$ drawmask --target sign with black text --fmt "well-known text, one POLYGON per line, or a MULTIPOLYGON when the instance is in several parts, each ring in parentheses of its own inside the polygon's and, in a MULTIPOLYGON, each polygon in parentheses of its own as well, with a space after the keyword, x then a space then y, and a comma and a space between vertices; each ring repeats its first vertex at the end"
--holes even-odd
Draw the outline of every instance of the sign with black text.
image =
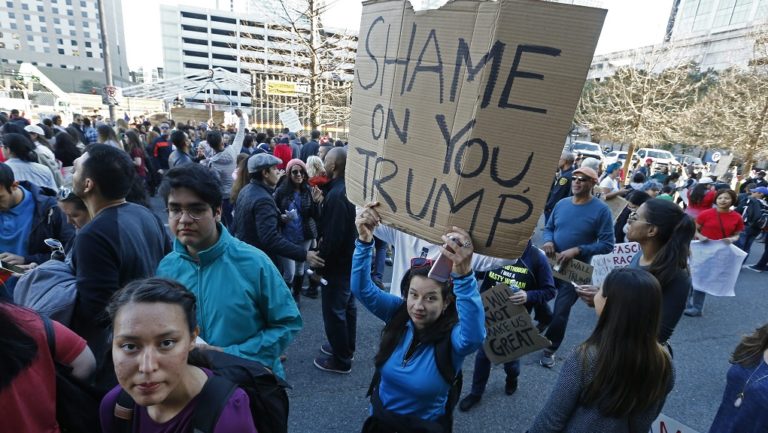
POLYGON ((504 363, 517 359, 524 355, 550 346, 551 342, 540 335, 524 305, 514 305, 509 298, 513 293, 506 285, 498 284, 481 294, 485 311, 486 339, 483 345, 483 349, 489 360, 495 364, 504 363))

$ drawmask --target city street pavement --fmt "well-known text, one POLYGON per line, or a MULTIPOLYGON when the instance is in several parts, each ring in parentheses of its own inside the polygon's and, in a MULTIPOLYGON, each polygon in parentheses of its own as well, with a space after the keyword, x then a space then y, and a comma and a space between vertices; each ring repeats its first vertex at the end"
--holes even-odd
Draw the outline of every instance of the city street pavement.
MULTIPOLYGON (((707 297, 703 318, 682 317, 670 341, 675 355, 676 383, 662 412, 701 433, 707 432, 720 403, 729 366, 728 359, 742 335, 749 333, 768 320, 768 296, 768 273, 759 274, 742 269, 734 298, 707 297)), ((319 300, 302 298, 301 310, 304 320, 304 327, 286 352, 286 378, 293 388, 290 392, 290 431, 300 433, 343 432, 358 432, 368 413, 368 401, 365 395, 374 371, 372 359, 376 352, 383 323, 358 304, 357 349, 351 374, 341 375, 320 371, 313 366, 313 358, 320 354, 319 349, 325 338, 319 300)), ((485 394, 479 404, 468 413, 456 411, 454 432, 525 432, 551 393, 564 357, 577 345, 587 338, 596 321, 594 310, 579 302, 573 309, 565 340, 557 356, 557 363, 552 370, 539 366, 537 354, 523 357, 518 391, 510 397, 503 393, 504 373, 500 366, 494 368, 485 394)), ((471 385, 473 357, 468 357, 464 364, 464 396, 471 385)), ((763 251, 764 244, 756 242, 746 263, 754 263, 763 251)), ((161 216, 163 206, 153 199, 153 207, 161 216)), ((392 269, 387 267, 387 280, 392 269)))

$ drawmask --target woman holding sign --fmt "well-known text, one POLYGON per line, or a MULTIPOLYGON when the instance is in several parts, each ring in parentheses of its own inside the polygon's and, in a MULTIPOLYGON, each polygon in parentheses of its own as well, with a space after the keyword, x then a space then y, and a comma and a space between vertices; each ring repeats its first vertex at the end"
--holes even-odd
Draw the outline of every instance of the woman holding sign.
MULTIPOLYGON (((700 241, 720 240, 729 243, 737 242, 744 228, 744 224, 741 214, 730 209, 737 202, 737 194, 732 189, 719 189, 715 195, 715 207, 701 212, 696 219, 697 234, 696 239, 700 241)), ((692 289, 688 307, 683 314, 692 317, 701 317, 706 293, 692 289)))
POLYGON ((461 384, 461 377, 457 375, 465 357, 473 353, 481 346, 485 337, 484 311, 471 264, 473 248, 469 235, 463 230, 453 227, 452 231, 443 236, 442 255, 452 262, 451 277, 444 283, 428 276, 433 263, 427 258, 414 258, 401 283, 406 299, 381 291, 373 282, 370 275, 374 228, 381 221, 374 204, 368 204, 356 218, 358 234, 352 265, 351 289, 355 297, 370 311, 385 322, 379 349, 375 357, 376 373, 369 388, 372 410, 361 431, 368 433, 401 432, 452 432, 452 411, 458 396, 457 384, 461 384))
POLYGON ((662 293, 658 280, 645 270, 629 268, 620 268, 609 273, 594 300, 598 321, 590 337, 566 359, 552 393, 528 433, 581 432, 609 432, 614 433, 647 432, 660 412, 674 383, 674 372, 670 355, 656 339, 660 322, 662 293))

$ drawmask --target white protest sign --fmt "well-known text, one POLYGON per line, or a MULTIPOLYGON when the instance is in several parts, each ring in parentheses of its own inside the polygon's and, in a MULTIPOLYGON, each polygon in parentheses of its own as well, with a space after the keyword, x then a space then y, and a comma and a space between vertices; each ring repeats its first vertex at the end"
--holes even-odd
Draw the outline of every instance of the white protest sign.
POLYGON ((292 108, 291 108, 278 114, 282 123, 292 132, 296 132, 301 131, 303 127, 299 119, 297 112, 292 108))
POLYGON ((601 286, 605 278, 613 269, 627 267, 630 263, 635 255, 640 251, 640 247, 638 243, 634 242, 616 243, 612 252, 604 255, 596 255, 592 257, 591 264, 593 268, 592 279, 592 285, 601 286))
POLYGON ((717 296, 735 296, 734 288, 740 272, 742 264, 748 254, 732 244, 717 240, 704 241, 695 241, 691 243, 691 256, 689 260, 690 265, 693 289, 717 296))
POLYGON ((564 138, 568 135, 605 16, 606 10, 537 0, 452 1, 438 9, 415 12, 408 0, 373 0, 364 2, 356 59, 346 176, 347 198, 360 207, 373 200, 382 203, 378 210, 384 223, 438 245, 442 235, 454 225, 469 230, 477 252, 496 257, 515 258, 522 254, 544 208, 551 176, 560 155, 564 138))
POLYGON ((698 432, 687 426, 661 413, 658 418, 652 423, 651 429, 649 433, 698 433, 698 432))

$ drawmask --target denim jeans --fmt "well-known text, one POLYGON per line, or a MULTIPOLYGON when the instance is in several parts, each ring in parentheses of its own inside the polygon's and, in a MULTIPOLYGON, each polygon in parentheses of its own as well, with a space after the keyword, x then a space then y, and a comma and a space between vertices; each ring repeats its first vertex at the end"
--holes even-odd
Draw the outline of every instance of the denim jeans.
MULTIPOLYGON (((472 384, 470 393, 474 395, 481 396, 484 392, 490 375, 491 363, 481 347, 476 353, 472 384)), ((504 364, 504 369, 508 379, 517 378, 520 373, 520 360, 514 360, 504 364)))
POLYGON ((573 306, 578 299, 578 296, 572 283, 555 278, 555 283, 557 290, 552 320, 544 336, 552 342, 549 350, 553 352, 557 351, 564 338, 565 332, 569 318, 570 313, 573 306))
POLYGON ((688 304, 688 308, 692 308, 699 312, 703 310, 704 301, 706 297, 706 293, 692 289, 689 295, 688 304))
POLYGON ((758 268, 759 269, 768 270, 768 242, 764 244, 764 250, 762 256, 754 266, 758 268))
POLYGON ((384 272, 386 255, 388 247, 388 243, 376 237, 374 237, 375 247, 374 246, 375 254, 371 276, 380 280, 383 278, 383 274, 384 272))
POLYGON ((357 315, 356 302, 350 288, 350 273, 342 275, 324 275, 329 284, 321 290, 322 312, 326 337, 332 349, 334 358, 341 364, 349 367, 355 350, 356 334, 356 321, 357 315))
POLYGON ((748 258, 750 251, 752 245, 754 241, 760 233, 760 230, 746 227, 740 234, 739 238, 735 245, 747 253, 748 258))

